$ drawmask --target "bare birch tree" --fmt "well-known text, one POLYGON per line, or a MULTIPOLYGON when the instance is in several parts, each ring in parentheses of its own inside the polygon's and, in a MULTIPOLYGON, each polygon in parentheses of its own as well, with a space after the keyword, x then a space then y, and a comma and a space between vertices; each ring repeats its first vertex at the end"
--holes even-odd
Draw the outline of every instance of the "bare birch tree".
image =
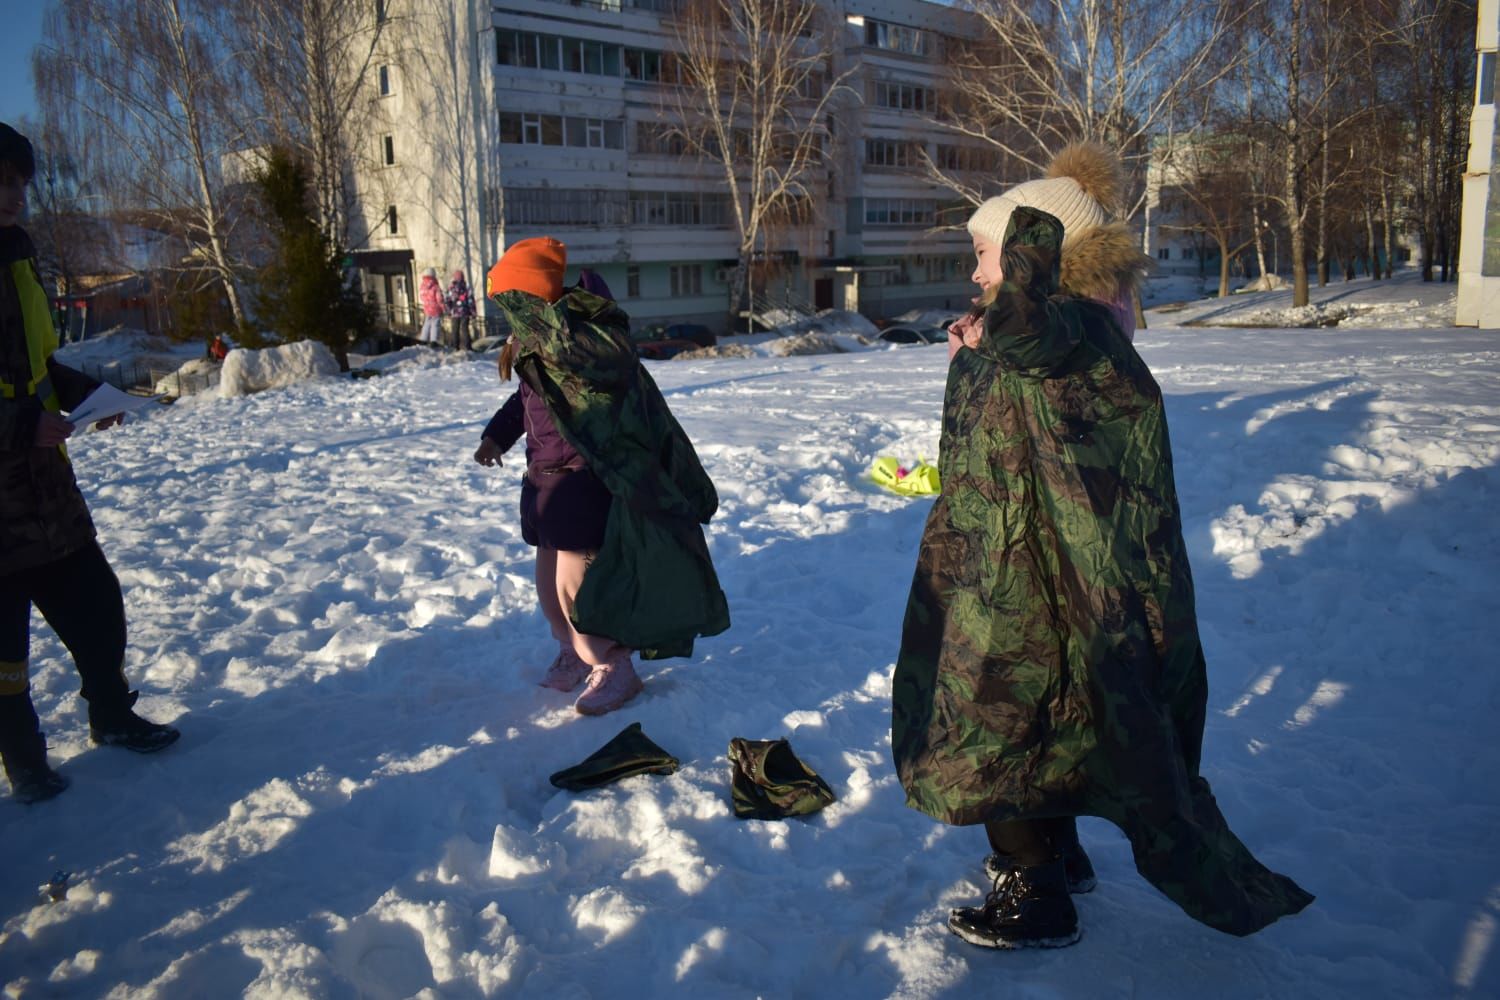
POLYGON ((39 88, 49 103, 67 102, 109 148, 113 161, 110 195, 119 203, 133 205, 174 223, 191 247, 193 260, 181 263, 180 271, 206 273, 222 289, 236 325, 246 324, 234 246, 234 219, 227 209, 225 185, 219 171, 222 154, 240 143, 236 122, 227 112, 226 96, 239 87, 237 55, 222 44, 224 33, 217 17, 223 6, 208 0, 58 0, 44 21, 42 45, 34 62, 39 88))
POLYGON ((780 223, 807 216, 821 189, 819 170, 827 154, 828 122, 843 97, 853 95, 846 82, 847 74, 832 75, 833 25, 825 23, 821 6, 811 0, 701 0, 682 6, 674 22, 677 50, 671 61, 676 84, 666 105, 669 134, 680 140, 687 154, 722 170, 738 238, 737 264, 731 280, 730 305, 732 324, 752 290, 752 267, 757 251, 767 250, 767 233, 780 223))
MULTIPOLYGON (((988 145, 1029 176, 1035 176, 1064 144, 1083 139, 1098 140, 1116 151, 1137 177, 1142 177, 1152 138, 1182 130, 1206 91, 1224 75, 1229 64, 1220 51, 1240 15, 1239 5, 1203 0, 969 0, 959 6, 971 12, 981 26, 977 37, 950 45, 950 109, 940 122, 955 133, 988 145)), ((929 174, 954 190, 965 194, 961 181, 929 162, 929 174)))
POLYGON ((290 149, 309 169, 323 235, 339 246, 349 246, 351 209, 355 201, 349 178, 357 165, 367 166, 376 158, 365 142, 378 89, 376 51, 392 20, 377 17, 369 0, 241 0, 225 6, 224 14, 243 60, 245 79, 252 85, 241 97, 237 114, 255 147, 290 149))

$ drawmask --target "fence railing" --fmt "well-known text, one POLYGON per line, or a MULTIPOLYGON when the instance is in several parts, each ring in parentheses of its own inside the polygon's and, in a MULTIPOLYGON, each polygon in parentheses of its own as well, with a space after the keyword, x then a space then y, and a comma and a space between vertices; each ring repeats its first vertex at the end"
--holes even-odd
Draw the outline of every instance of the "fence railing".
POLYGON ((196 372, 183 372, 137 362, 116 361, 107 363, 83 362, 77 366, 82 373, 101 382, 107 383, 125 392, 140 395, 150 395, 158 392, 175 397, 192 395, 217 386, 220 374, 217 366, 196 372))

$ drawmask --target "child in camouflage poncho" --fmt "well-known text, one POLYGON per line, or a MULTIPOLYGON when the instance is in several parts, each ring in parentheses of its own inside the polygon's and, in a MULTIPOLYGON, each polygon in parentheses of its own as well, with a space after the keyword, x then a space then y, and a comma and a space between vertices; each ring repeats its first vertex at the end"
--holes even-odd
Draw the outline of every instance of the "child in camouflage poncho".
POLYGON ((575 705, 577 712, 598 716, 632 700, 644 687, 632 663, 632 649, 645 658, 689 655, 695 637, 728 628, 727 608, 700 530, 717 508, 717 496, 687 438, 635 354, 625 313, 610 299, 579 287, 564 292, 565 247, 554 239, 538 238, 515 243, 489 273, 486 291, 510 322, 512 332, 499 360, 502 379, 517 373, 522 384, 487 425, 474 459, 490 467, 525 433, 527 465, 521 500, 522 534, 537 550, 536 576, 539 601, 560 649, 541 685, 567 692, 587 682, 575 705))
POLYGON ((1067 153, 1073 168, 988 200, 971 219, 982 308, 956 325, 940 442, 942 492, 925 525, 893 682, 892 747, 908 804, 946 823, 984 825, 994 852, 985 862, 994 887, 982 906, 953 910, 948 927, 970 943, 996 948, 1059 947, 1079 940, 1077 914, 1069 894, 1093 888, 1093 870, 1077 839, 1073 817, 1086 814, 1109 818, 1129 836, 1139 872, 1192 916, 1226 933, 1248 934, 1307 905, 1312 898, 1289 879, 1264 869, 1229 830, 1198 767, 1206 706, 1206 675, 1176 497, 1162 396, 1123 328, 1141 256, 1105 218, 1115 161, 1095 146, 1067 153))

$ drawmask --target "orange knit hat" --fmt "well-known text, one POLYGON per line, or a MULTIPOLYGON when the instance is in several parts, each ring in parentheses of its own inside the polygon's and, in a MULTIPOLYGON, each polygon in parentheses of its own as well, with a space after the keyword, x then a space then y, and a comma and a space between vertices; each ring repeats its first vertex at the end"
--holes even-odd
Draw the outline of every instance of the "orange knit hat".
POLYGON ((548 236, 522 240, 512 245, 488 273, 486 283, 486 296, 493 296, 505 291, 516 290, 530 293, 542 298, 550 304, 563 295, 563 281, 566 265, 566 249, 564 244, 548 236))

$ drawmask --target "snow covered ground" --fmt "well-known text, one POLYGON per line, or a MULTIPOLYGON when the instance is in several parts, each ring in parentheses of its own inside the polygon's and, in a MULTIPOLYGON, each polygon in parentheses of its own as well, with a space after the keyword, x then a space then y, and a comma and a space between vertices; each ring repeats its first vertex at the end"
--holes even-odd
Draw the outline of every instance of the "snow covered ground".
POLYGON ((1212 684, 1204 769, 1235 829, 1261 859, 1319 896, 1306 912, 1244 940, 1193 923, 1134 874, 1125 839, 1101 820, 1080 824, 1102 882, 1079 901, 1084 940, 1063 952, 998 954, 966 946, 943 929, 947 908, 981 896, 982 832, 941 826, 906 808, 888 756, 889 680, 926 503, 886 495, 861 479, 876 455, 935 458, 945 348, 655 363, 651 368, 719 486, 723 504, 708 533, 735 624, 688 659, 645 664, 646 694, 616 714, 588 720, 536 683, 551 654, 517 523, 518 463, 487 471, 469 460, 483 422, 504 397, 491 360, 390 362, 380 379, 330 378, 238 399, 190 398, 113 431, 78 435, 69 447, 126 596, 132 634, 127 666, 148 715, 180 725, 182 742, 154 757, 89 746, 71 662, 39 622, 32 645, 34 693, 58 764, 74 783, 59 799, 28 808, 0 798, 0 985, 24 997, 1122 997, 1491 997, 1500 995, 1500 749, 1494 736, 1500 689, 1493 629, 1500 618, 1500 331, 1392 328, 1453 294, 1406 277, 1329 287, 1396 308, 1386 329, 1230 329, 1170 324, 1284 304, 1290 293, 1265 293, 1155 314, 1136 342, 1167 393, 1178 479, 1212 684), (729 810, 728 740, 785 736, 841 799, 807 821, 737 821, 729 810), (631 721, 683 762, 682 770, 577 795, 552 789, 547 775, 586 757, 631 721), (36 888, 58 869, 73 873, 66 899, 39 904, 36 888))

